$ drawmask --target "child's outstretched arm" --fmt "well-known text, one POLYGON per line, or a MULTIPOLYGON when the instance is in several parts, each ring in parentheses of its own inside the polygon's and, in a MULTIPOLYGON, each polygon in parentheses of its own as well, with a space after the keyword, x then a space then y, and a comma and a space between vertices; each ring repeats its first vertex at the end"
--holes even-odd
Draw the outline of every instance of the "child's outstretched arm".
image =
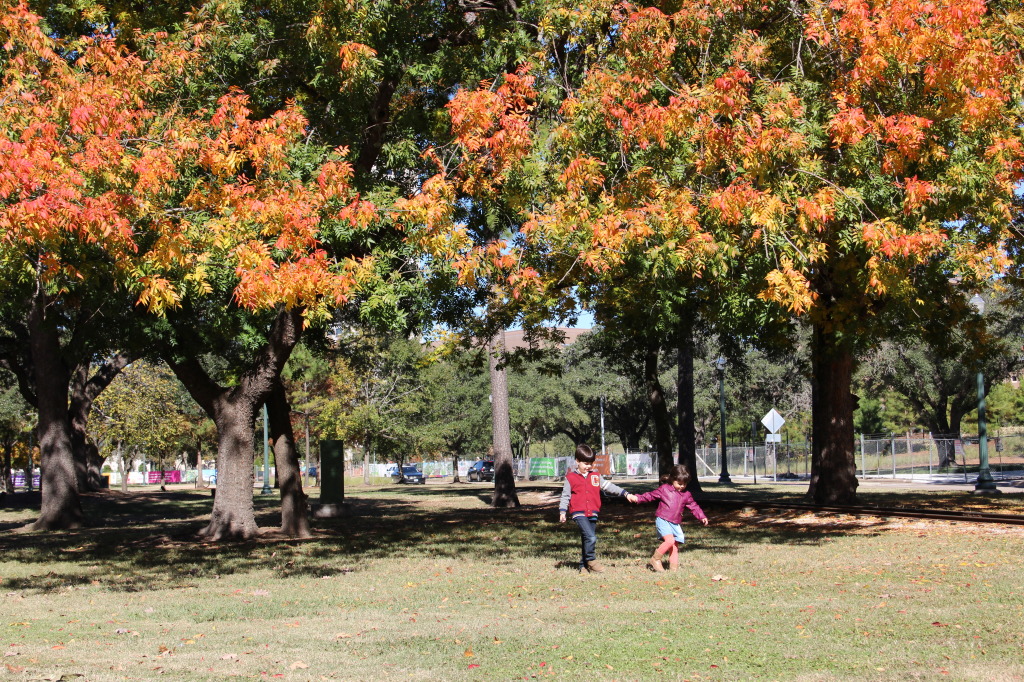
POLYGON ((653 490, 637 495, 633 495, 634 499, 629 501, 639 504, 647 503, 661 500, 661 494, 660 487, 653 490))
POLYGON ((705 526, 709 525, 709 520, 701 508, 692 497, 689 493, 686 493, 685 505, 696 518, 705 526))

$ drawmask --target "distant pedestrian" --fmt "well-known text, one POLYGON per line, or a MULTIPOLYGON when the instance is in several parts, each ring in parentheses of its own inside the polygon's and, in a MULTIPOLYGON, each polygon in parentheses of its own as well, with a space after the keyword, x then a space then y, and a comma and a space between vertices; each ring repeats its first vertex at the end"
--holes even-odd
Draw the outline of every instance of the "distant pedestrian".
POLYGON ((709 520, 690 494, 685 489, 690 480, 690 473, 684 465, 675 465, 669 472, 660 476, 661 485, 654 490, 635 496, 630 500, 640 504, 658 500, 659 505, 656 511, 655 525, 658 535, 662 541, 649 561, 650 567, 657 572, 664 571, 663 558, 667 554, 669 558, 669 570, 678 570, 678 556, 679 548, 686 540, 680 525, 685 507, 705 526, 709 525, 709 520))
POLYGON ((596 562, 596 531, 601 502, 601 492, 625 497, 632 502, 636 502, 636 497, 602 477, 599 472, 593 470, 596 457, 589 446, 582 444, 577 446, 575 453, 576 470, 569 472, 566 476, 559 504, 559 520, 564 523, 568 515, 578 525, 581 536, 581 557, 579 567, 580 572, 588 571, 598 573, 603 572, 603 567, 596 562))

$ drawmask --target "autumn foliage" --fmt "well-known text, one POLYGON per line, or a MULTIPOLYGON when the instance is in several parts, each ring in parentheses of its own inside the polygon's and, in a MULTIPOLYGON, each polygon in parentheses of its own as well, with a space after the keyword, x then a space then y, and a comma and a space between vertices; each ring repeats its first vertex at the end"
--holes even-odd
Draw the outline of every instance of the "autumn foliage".
MULTIPOLYGON (((189 23, 179 35, 138 35, 135 42, 146 47, 146 59, 119 46, 109 35, 57 40, 42 30, 39 18, 21 4, 7 7, 0 19, 3 67, 0 120, 0 278, 16 312, 19 305, 30 310, 31 358, 39 400, 44 500, 38 528, 68 527, 80 522, 67 421, 67 390, 59 315, 98 317, 77 307, 87 294, 102 300, 105 292, 129 292, 139 308, 161 316, 190 297, 214 299, 225 308, 279 311, 279 344, 248 387, 246 410, 236 410, 251 441, 252 406, 266 394, 298 337, 294 322, 322 320, 351 297, 372 267, 372 258, 330 253, 322 236, 329 227, 333 234, 357 234, 376 220, 376 208, 354 193, 345 149, 327 153, 307 149, 306 120, 294 102, 263 120, 253 116, 244 93, 229 89, 207 108, 181 98, 182 82, 209 67, 207 44, 212 24, 189 23)), ((227 475, 214 515, 234 490, 250 493, 252 446, 232 447, 222 441, 221 464, 232 458, 242 462, 227 475)), ((239 527, 254 530, 251 501, 239 507, 239 527)))
POLYGON ((140 304, 157 313, 177 305, 184 295, 209 293, 211 278, 226 270, 236 279, 235 300, 243 307, 302 306, 317 316, 350 298, 364 266, 353 260, 334 260, 324 249, 317 235, 323 221, 336 221, 361 230, 375 218, 375 208, 355 195, 349 184, 352 171, 340 149, 308 179, 293 168, 292 149, 304 140, 306 121, 294 104, 264 120, 252 120, 245 95, 236 91, 225 94, 211 111, 187 112, 166 95, 186 68, 200 68, 203 25, 192 26, 190 41, 172 41, 161 35, 151 36, 155 57, 144 61, 104 37, 58 42, 42 33, 38 18, 20 4, 2 18, 5 43, 4 102, 0 140, 0 190, 4 277, 39 278, 55 290, 72 288, 88 276, 69 254, 83 248, 101 250, 123 285, 136 293, 140 304))
MULTIPOLYGON (((523 212, 517 252, 503 244, 465 260, 464 278, 511 259, 529 269, 529 285, 563 293, 570 282, 585 301, 609 310, 634 303, 617 283, 626 282, 636 292, 710 291, 692 283, 739 281, 776 313, 803 316, 815 329, 815 362, 819 464, 838 473, 826 485, 838 499, 853 499, 850 381, 855 352, 877 333, 885 310, 927 314, 927 301, 948 295, 949 283, 978 288, 1005 270, 1015 190, 1024 177, 1021 8, 1018 2, 935 0, 808 0, 794 4, 720 0, 684 0, 667 7, 614 2, 552 9, 540 24, 544 47, 533 73, 553 73, 564 96, 556 112, 534 117, 530 125, 548 136, 534 142, 532 163, 543 165, 547 183, 523 212), (566 55, 587 65, 574 83, 566 55)), ((464 121, 484 121, 495 96, 482 91, 451 102, 459 135, 464 121)), ((469 157, 458 169, 488 179, 494 164, 479 132, 462 148, 469 157)), ((450 170, 421 196, 423 217, 456 195, 458 170, 450 170)))

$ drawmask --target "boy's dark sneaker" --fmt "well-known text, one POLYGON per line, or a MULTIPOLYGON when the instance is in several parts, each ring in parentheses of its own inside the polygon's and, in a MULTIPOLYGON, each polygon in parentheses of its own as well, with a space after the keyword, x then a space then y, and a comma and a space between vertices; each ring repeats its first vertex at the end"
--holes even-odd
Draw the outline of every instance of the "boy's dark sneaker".
POLYGON ((596 562, 591 562, 587 564, 587 569, 591 572, 596 573, 600 573, 604 572, 604 567, 596 562))

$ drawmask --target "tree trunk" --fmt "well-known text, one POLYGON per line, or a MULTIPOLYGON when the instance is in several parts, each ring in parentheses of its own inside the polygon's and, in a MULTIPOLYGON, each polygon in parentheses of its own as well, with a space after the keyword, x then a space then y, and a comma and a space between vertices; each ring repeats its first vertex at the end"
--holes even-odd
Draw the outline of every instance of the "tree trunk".
POLYGON ((854 442, 852 380, 854 365, 852 351, 833 334, 815 325, 812 352, 812 467, 808 495, 816 504, 855 504, 857 485, 854 442))
POLYGON ((193 356, 182 359, 169 353, 165 360, 192 396, 216 424, 218 433, 217 468, 217 490, 209 524, 198 534, 206 540, 249 539, 258 533, 253 504, 254 424, 257 409, 268 397, 301 333, 302 313, 300 309, 285 309, 281 308, 268 333, 267 343, 259 352, 252 365, 241 375, 238 385, 229 389, 216 384, 193 356))
POLYGON ((679 452, 679 463, 686 466, 690 474, 690 479, 687 490, 691 492, 701 492, 696 460, 696 440, 694 398, 693 353, 693 341, 692 328, 687 319, 680 326, 681 331, 678 350, 677 391, 677 417, 679 452))
POLYGON ((460 479, 458 467, 459 458, 457 454, 453 456, 453 483, 459 483, 460 479))
POLYGON ((655 343, 646 348, 644 360, 644 379, 652 414, 655 430, 655 442, 658 458, 659 474, 667 473, 675 465, 672 449, 672 428, 664 392, 659 380, 658 363, 659 348, 655 343))
POLYGON ((217 490, 209 524, 198 533, 206 540, 215 541, 230 539, 250 539, 258 533, 254 512, 253 494, 254 476, 254 441, 253 428, 259 398, 243 394, 232 400, 225 396, 218 398, 213 418, 218 432, 217 473, 217 490))
POLYGON ((311 536, 305 495, 302 489, 301 473, 290 416, 290 408, 283 384, 279 380, 274 386, 268 402, 270 436, 273 442, 277 481, 281 497, 281 532, 287 536, 304 538, 311 536))
POLYGON ((513 459, 511 445, 507 377, 505 368, 499 365, 499 360, 505 349, 505 335, 503 330, 492 340, 489 350, 489 367, 492 402, 492 440, 494 452, 494 491, 491 505, 496 508, 519 507, 520 503, 516 490, 513 468, 513 459))
POLYGON ((81 527, 83 514, 79 495, 68 414, 69 373, 63 361, 57 326, 46 314, 46 297, 40 289, 33 297, 29 314, 30 343, 38 409, 38 428, 40 456, 42 504, 39 518, 30 527, 35 530, 50 530, 81 527))
POLYGON ((308 478, 310 463, 310 423, 309 414, 307 411, 304 415, 304 443, 305 447, 304 466, 306 478, 307 484, 309 480, 308 478))
POLYGON ((117 460, 118 460, 121 473, 121 489, 123 493, 128 493, 128 483, 127 479, 128 475, 128 468, 126 460, 123 454, 123 442, 119 440, 117 446, 117 460))
POLYGON ((132 356, 125 353, 118 353, 102 363, 93 376, 89 377, 91 363, 87 361, 81 362, 74 371, 71 379, 69 413, 73 450, 79 489, 94 491, 100 489, 102 460, 95 446, 89 443, 87 435, 88 418, 94 401, 110 384, 131 361, 132 356))
POLYGON ((2 478, 4 491, 10 493, 14 493, 14 488, 12 472, 12 457, 14 442, 9 442, 4 444, 4 449, 2 467, 2 478))

